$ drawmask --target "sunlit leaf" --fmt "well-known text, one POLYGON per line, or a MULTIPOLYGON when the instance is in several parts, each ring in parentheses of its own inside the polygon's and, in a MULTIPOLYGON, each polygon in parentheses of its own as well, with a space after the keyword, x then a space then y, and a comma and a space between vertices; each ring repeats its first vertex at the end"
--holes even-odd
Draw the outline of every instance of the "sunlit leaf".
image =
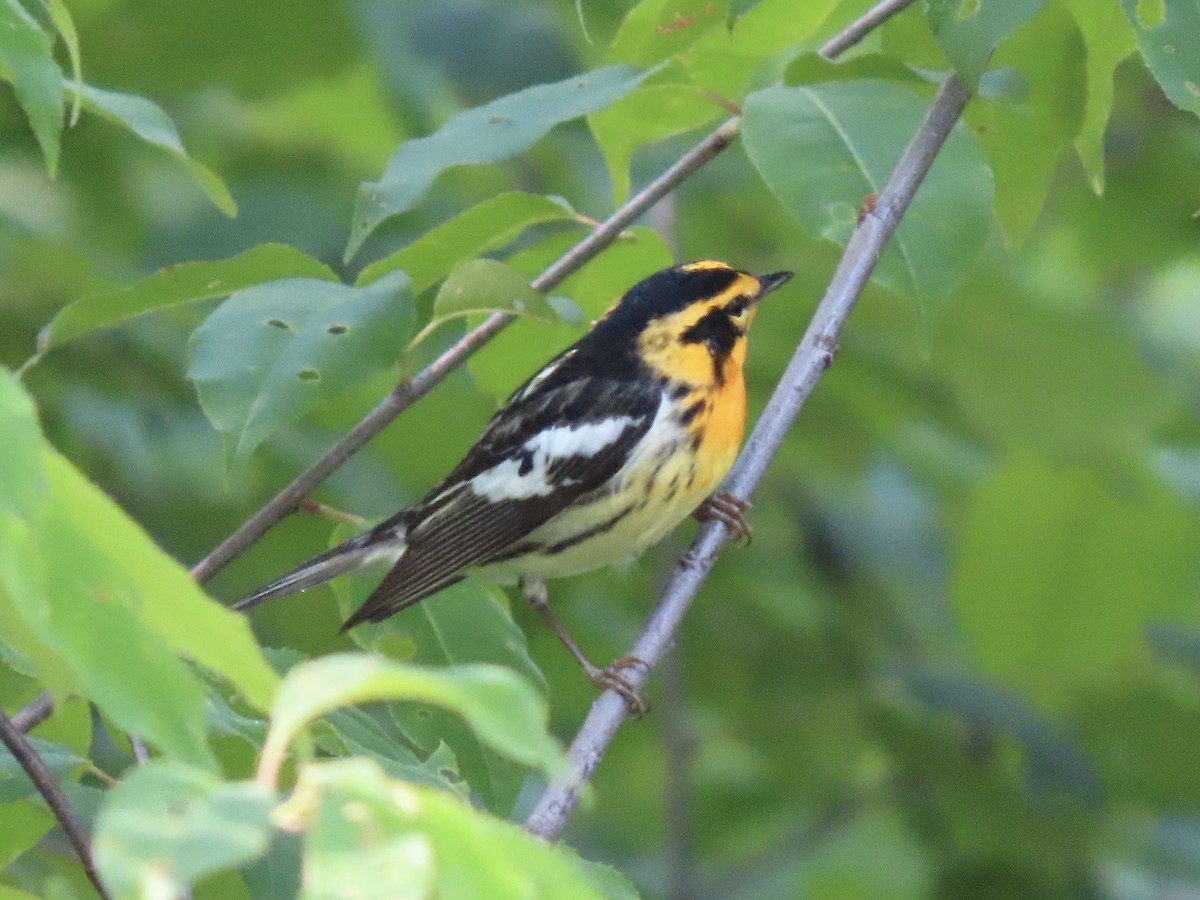
POLYGON ((97 822, 94 843, 95 862, 105 882, 119 897, 178 896, 206 875, 245 864, 266 852, 272 831, 269 816, 275 797, 255 784, 244 782, 225 783, 206 772, 174 763, 154 762, 133 770, 106 797, 97 822))
POLYGON ((713 103, 694 87, 686 84, 645 85, 606 108, 588 117, 588 124, 604 155, 613 187, 614 205, 622 204, 630 192, 630 165, 634 152, 640 147, 696 128, 729 113, 721 107, 713 103))
POLYGON ((63 123, 63 94, 62 73, 53 57, 51 39, 16 0, 1 0, 0 5, 0 69, 4 70, 3 77, 11 81, 18 100, 40 145, 49 172, 52 177, 57 169, 63 123))
POLYGON ((304 278, 336 281, 336 275, 324 264, 287 245, 264 244, 225 260, 189 262, 166 268, 126 288, 80 298, 59 311, 39 336, 39 352, 44 352, 72 338, 91 331, 121 323, 139 315, 178 304, 220 297, 251 286, 286 278, 304 278))
POLYGON ((272 781, 291 741, 313 720, 343 706, 372 701, 403 700, 444 706, 462 716, 481 740, 515 761, 551 774, 562 765, 562 752, 546 730, 546 701, 525 680, 506 668, 488 665, 431 668, 402 664, 363 654, 340 654, 298 664, 287 673, 273 704, 271 730, 264 748, 260 773, 272 781))
POLYGON ((705 0, 642 0, 627 13, 610 47, 608 57, 613 62, 624 62, 643 67, 653 65, 685 49, 713 29, 719 28, 724 32, 727 19, 727 0, 712 2, 705 0))
POLYGON ((555 126, 602 108, 635 88, 643 75, 627 67, 614 65, 555 83, 535 86, 456 115, 432 136, 404 142, 392 157, 380 181, 362 184, 356 199, 352 230, 346 257, 351 258, 380 223, 413 207, 442 172, 454 166, 500 161, 521 154, 555 126))
POLYGON ((1046 0, 924 0, 925 13, 938 42, 964 82, 971 87, 975 86, 998 45, 1037 14, 1046 0))
POLYGON ((520 900, 531 897, 577 900, 635 896, 629 884, 614 874, 605 882, 615 893, 598 893, 595 873, 588 871, 568 849, 532 838, 514 825, 487 816, 456 797, 385 778, 377 766, 362 759, 307 765, 300 772, 295 794, 277 811, 277 820, 286 828, 305 833, 304 865, 306 896, 383 896, 401 898, 446 897, 487 897, 496 900, 520 900))
POLYGON ((488 198, 426 232, 404 248, 366 267, 356 281, 360 286, 374 281, 391 271, 402 270, 411 278, 413 294, 419 295, 459 264, 510 243, 533 225, 554 221, 575 221, 575 214, 564 203, 554 198, 519 192, 510 192, 488 198))
POLYGON ((227 438, 236 457, 244 457, 279 428, 299 418, 319 404, 338 397, 371 376, 389 368, 399 358, 411 332, 414 312, 408 280, 404 272, 395 272, 363 288, 312 279, 295 278, 263 284, 233 293, 193 334, 188 376, 195 384, 206 415, 227 438))
POLYGON ((1113 81, 1116 68, 1137 47, 1134 32, 1116 4, 1097 3, 1092 0, 1063 0, 1082 32, 1086 51, 1087 90, 1082 124, 1075 141, 1075 145, 1096 193, 1102 193, 1104 185, 1104 137, 1113 103, 1113 81))
POLYGON ((550 321, 557 319, 557 313, 544 296, 533 289, 527 278, 503 262, 489 259, 474 259, 458 265, 444 281, 435 298, 432 319, 426 328, 426 332, 450 319, 475 314, 499 311, 550 321))

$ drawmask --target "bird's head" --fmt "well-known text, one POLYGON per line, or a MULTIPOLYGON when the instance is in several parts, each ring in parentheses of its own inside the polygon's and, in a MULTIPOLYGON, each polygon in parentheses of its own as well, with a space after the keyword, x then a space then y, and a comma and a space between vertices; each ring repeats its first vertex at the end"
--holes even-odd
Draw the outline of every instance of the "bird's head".
POLYGON ((724 381, 731 365, 739 370, 744 359, 746 333, 755 315, 757 302, 789 280, 793 273, 781 272, 757 276, 735 269, 720 261, 702 261, 676 266, 651 275, 630 289, 596 326, 593 335, 616 350, 619 343, 636 349, 638 356, 655 371, 674 380, 699 383, 709 380, 724 381))

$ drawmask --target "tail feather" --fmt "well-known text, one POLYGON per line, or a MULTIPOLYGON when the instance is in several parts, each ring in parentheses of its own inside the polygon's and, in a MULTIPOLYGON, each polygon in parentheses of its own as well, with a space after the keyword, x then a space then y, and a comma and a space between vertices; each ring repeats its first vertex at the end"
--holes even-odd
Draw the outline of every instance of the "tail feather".
POLYGON ((376 529, 354 537, 303 563, 277 579, 231 605, 232 611, 247 612, 268 601, 302 591, 372 563, 384 555, 397 556, 404 551, 403 534, 391 529, 383 532, 376 529))

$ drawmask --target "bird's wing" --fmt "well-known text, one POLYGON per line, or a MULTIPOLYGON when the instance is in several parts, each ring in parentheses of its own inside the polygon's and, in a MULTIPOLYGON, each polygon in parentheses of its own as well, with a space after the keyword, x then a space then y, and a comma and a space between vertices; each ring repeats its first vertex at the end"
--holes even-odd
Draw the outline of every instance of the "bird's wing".
POLYGON ((619 471, 651 425, 661 401, 659 391, 647 391, 645 382, 619 380, 557 371, 553 362, 516 393, 489 424, 481 438, 446 480, 423 500, 375 530, 396 534, 403 528, 404 553, 369 598, 343 626, 344 630, 364 621, 379 621, 459 579, 465 570, 493 560, 581 496, 602 486, 619 471))

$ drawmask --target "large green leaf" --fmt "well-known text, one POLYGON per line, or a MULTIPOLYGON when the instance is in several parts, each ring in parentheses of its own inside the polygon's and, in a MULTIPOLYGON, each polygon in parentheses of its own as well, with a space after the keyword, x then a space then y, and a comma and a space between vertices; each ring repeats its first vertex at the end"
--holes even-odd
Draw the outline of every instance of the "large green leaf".
POLYGON ((1081 36, 1070 15, 1055 3, 1038 15, 1033 24, 1014 35, 998 51, 993 62, 1001 88, 985 93, 968 106, 965 114, 988 158, 995 180, 997 218, 1010 245, 1018 245, 1035 225, 1062 153, 1080 131, 1085 97, 1085 52, 1081 36))
MULTIPOLYGON (((357 626, 351 636, 362 646, 400 661, 429 666, 465 665, 483 663, 503 666, 520 674, 544 696, 546 691, 544 677, 528 655, 525 637, 497 589, 467 579, 380 623, 357 626)), ((389 703, 390 714, 411 744, 427 755, 433 755, 444 741, 453 751, 469 784, 491 810, 505 814, 511 807, 527 773, 502 753, 483 742, 453 710, 429 703, 389 703)), ((345 617, 364 600, 379 580, 375 578, 346 578, 336 587, 341 611, 345 617)))
MULTIPOLYGON (((0 869, 7 869, 12 862, 37 844, 57 824, 54 816, 48 809, 36 802, 27 800, 0 804, 0 821, 4 822, 4 827, 0 832, 0 869)), ((28 783, 28 778, 22 770, 21 778, 28 783)), ((4 895, 0 893, 0 900, 5 900, 4 895)))
POLYGON ((175 763, 156 761, 135 769, 107 794, 96 824, 94 851, 97 867, 105 883, 118 899, 179 896, 204 876, 247 863, 266 852, 272 830, 269 816, 275 797, 251 782, 225 783, 206 772, 175 763))
POLYGON ((577 219, 572 210, 561 200, 520 192, 508 192, 487 199, 423 234, 406 247, 366 267, 356 281, 360 286, 374 281, 391 271, 400 270, 408 273, 414 294, 419 295, 443 277, 456 265, 508 244, 530 227, 539 223, 577 219))
POLYGON ((1074 143, 1096 193, 1102 193, 1104 185, 1104 135, 1113 104, 1113 80, 1116 67, 1137 47, 1134 32, 1116 4, 1098 3, 1093 0, 1063 0, 1082 32, 1086 51, 1087 93, 1082 124, 1074 143))
POLYGON ((418 202, 437 177, 445 170, 455 166, 502 161, 522 153, 558 124, 594 112, 630 92, 644 76, 625 66, 612 66, 554 83, 534 86, 455 116, 433 135, 403 143, 389 162, 380 181, 362 184, 357 195, 351 233, 346 258, 352 257, 371 233, 384 221, 409 209, 418 202))
POLYGON ((1150 484, 1112 486, 1090 472, 1019 457, 1006 464, 975 493, 961 531, 951 594, 956 616, 979 662, 990 676, 1019 689, 1044 708, 1059 708, 1083 687, 1096 688, 1122 679, 1147 661, 1144 629, 1154 621, 1196 620, 1191 552, 1200 541, 1200 528, 1178 500, 1150 484))
POLYGON ((1121 0, 1121 5, 1136 34, 1138 48, 1155 78, 1169 99, 1180 108, 1200 115, 1200 2, 1196 0, 1158 0, 1152 3, 1145 0, 1121 0))
POLYGON ((612 184, 614 206, 623 203, 630 192, 630 166, 634 152, 640 147, 696 128, 728 113, 709 99, 696 87, 686 84, 644 85, 607 108, 588 116, 588 124, 604 156, 612 184))
POLYGON ((221 297, 248 287, 286 278, 303 278, 336 281, 337 277, 327 266, 296 249, 283 244, 264 244, 225 260, 189 262, 165 268, 128 287, 83 297, 68 304, 57 313, 39 336, 39 353, 44 352, 76 336, 123 322, 140 315, 179 304, 221 297))
POLYGON ((438 292, 434 302, 432 318, 415 340, 422 339, 446 321, 456 318, 499 311, 554 322, 558 317, 558 313, 545 296, 534 290, 525 276, 503 262, 490 259, 474 259, 461 263, 448 275, 438 292))
POLYGON ((313 279, 287 279, 242 290, 229 297, 192 335, 188 377, 195 383, 203 409, 216 428, 224 434, 237 457, 244 457, 277 429, 297 419, 321 403, 335 398, 396 363, 411 334, 414 312, 407 274, 394 272, 362 288, 313 279))
POLYGON ((82 102, 86 110, 121 125, 146 142, 167 152, 185 167, 216 207, 227 216, 235 216, 237 212, 236 203, 221 179, 211 170, 188 155, 174 124, 164 111, 153 102, 143 97, 100 89, 85 84, 81 90, 82 102))
POLYGON ((535 897, 568 900, 637 896, 630 885, 614 873, 606 872, 606 886, 614 893, 600 894, 596 875, 565 847, 547 844, 528 835, 515 826, 483 814, 458 798, 386 778, 377 766, 363 759, 308 765, 301 770, 295 794, 277 810, 276 817, 283 827, 305 832, 304 870, 306 898, 342 897, 441 898, 447 899, 484 897, 501 900, 535 897))
POLYGON ((728 0, 700 3, 693 0, 642 0, 627 13, 609 49, 608 58, 614 62, 623 62, 642 67, 648 67, 684 50, 714 29, 726 30, 728 0))
POLYGON ((973 88, 986 68, 993 53, 999 44, 1037 14, 1043 7, 1045 0, 924 0, 925 13, 938 42, 964 82, 973 88))
POLYGON ((515 761, 549 774, 558 770, 563 762, 562 752, 546 730, 547 709, 544 699, 528 682, 507 668, 491 665, 472 665, 438 669, 397 663, 364 654, 339 654, 297 664, 287 673, 273 703, 271 728, 263 752, 259 778, 273 783, 288 747, 301 730, 314 720, 341 707, 366 702, 401 700, 439 705, 460 714, 483 742, 515 761))
POLYGON ((0 76, 12 82, 17 99, 29 120, 51 176, 56 173, 63 127, 63 75, 53 57, 51 39, 16 0, 0 0, 0 76))
MULTIPOLYGON (((904 89, 887 82, 863 81, 798 87, 775 86, 751 95, 746 101, 743 131, 746 152, 770 188, 814 235, 845 245, 855 226, 860 204, 883 189, 897 160, 925 116, 927 104, 904 89)), ((925 309, 947 297, 973 264, 990 229, 992 190, 991 175, 981 152, 964 128, 954 129, 875 270, 875 279, 920 301, 925 309)))
POLYGON ((0 520, 7 516, 28 518, 32 516, 46 497, 46 486, 40 458, 42 443, 42 435, 33 403, 14 376, 7 370, 0 366, 0 434, 4 435, 4 464, 0 466, 0 520))

